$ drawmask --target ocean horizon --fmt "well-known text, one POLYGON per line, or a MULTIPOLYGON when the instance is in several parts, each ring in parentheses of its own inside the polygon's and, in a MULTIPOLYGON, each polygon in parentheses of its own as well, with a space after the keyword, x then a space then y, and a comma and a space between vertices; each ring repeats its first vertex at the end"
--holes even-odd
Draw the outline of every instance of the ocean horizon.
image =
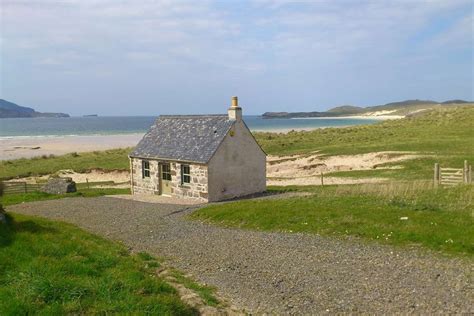
MULTIPOLYGON (((5 138, 42 137, 73 136, 137 134, 145 133, 154 122, 158 116, 99 116, 97 117, 42 118, 6 118, 0 119, 0 139, 5 138)), ((308 130, 320 128, 353 126, 357 125, 372 124, 380 121, 380 119, 354 118, 345 118, 287 119, 265 119, 257 115, 248 115, 243 117, 250 130, 256 132, 286 132, 292 130, 308 130)))

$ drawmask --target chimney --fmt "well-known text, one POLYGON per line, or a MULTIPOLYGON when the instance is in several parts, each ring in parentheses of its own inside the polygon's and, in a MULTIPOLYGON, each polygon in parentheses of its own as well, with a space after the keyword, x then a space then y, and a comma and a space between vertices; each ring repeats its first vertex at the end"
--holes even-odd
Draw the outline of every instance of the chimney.
POLYGON ((228 114, 229 120, 234 120, 238 121, 242 120, 242 109, 238 104, 238 98, 237 96, 233 96, 232 99, 231 106, 228 110, 228 114))

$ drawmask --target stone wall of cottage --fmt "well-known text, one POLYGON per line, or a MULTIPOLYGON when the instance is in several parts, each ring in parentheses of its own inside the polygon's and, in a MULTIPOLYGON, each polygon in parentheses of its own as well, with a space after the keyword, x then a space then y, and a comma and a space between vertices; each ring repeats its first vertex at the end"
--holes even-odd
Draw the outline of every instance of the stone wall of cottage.
POLYGON ((150 164, 150 178, 143 178, 142 173, 142 159, 136 158, 131 158, 131 164, 132 192, 135 194, 159 194, 159 168, 158 161, 154 160, 148 160, 150 164))
MULTIPOLYGON (((187 183, 181 184, 181 163, 166 161, 170 164, 172 180, 171 181, 171 195, 177 197, 189 198, 194 199, 198 199, 204 202, 208 200, 208 169, 206 165, 194 164, 189 164, 190 166, 191 183, 187 183)), ((133 194, 160 194, 159 182, 159 161, 148 159, 150 166, 150 178, 142 178, 142 159, 138 158, 131 158, 132 180, 132 190, 133 194)))
POLYGON ((171 170, 172 178, 171 191, 173 196, 181 197, 198 199, 203 201, 207 201, 208 197, 208 171, 206 165, 193 164, 189 164, 190 168, 191 182, 187 183, 181 184, 181 163, 171 163, 171 170))

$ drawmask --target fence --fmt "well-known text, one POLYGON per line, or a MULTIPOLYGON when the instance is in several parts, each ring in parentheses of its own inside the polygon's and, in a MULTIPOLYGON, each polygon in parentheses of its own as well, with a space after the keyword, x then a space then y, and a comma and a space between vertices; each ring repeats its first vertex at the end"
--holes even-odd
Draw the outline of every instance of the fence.
POLYGON ((40 189, 41 185, 39 184, 32 184, 24 182, 4 182, 4 193, 6 194, 21 193, 27 193, 37 191, 40 189))
POLYGON ((464 183, 472 183, 472 166, 468 165, 468 161, 464 161, 464 168, 444 168, 440 167, 439 163, 435 163, 434 170, 434 185, 436 186, 441 185, 452 186, 464 183))
MULTIPOLYGON (((14 181, 10 182, 3 182, 4 186, 4 194, 8 194, 23 193, 21 194, 29 193, 37 191, 40 191, 41 187, 45 185, 46 183, 33 184, 25 182, 19 181, 14 181)), ((117 185, 129 184, 129 182, 116 183, 113 181, 109 181, 89 182, 87 178, 85 183, 76 183, 77 190, 85 189, 98 188, 102 186, 108 186, 113 187, 117 185)))

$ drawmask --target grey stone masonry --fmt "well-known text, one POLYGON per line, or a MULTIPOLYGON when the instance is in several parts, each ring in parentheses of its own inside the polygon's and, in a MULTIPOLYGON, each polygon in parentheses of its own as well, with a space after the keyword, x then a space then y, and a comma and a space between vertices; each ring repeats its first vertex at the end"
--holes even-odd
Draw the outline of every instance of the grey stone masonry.
POLYGON ((72 181, 72 178, 51 178, 53 179, 49 179, 47 183, 41 188, 41 191, 52 194, 60 194, 76 192, 76 185, 74 181, 72 181))
POLYGON ((160 162, 170 164, 171 180, 171 196, 184 198, 195 199, 205 202, 208 202, 208 169, 206 165, 202 164, 160 160, 135 158, 131 158, 132 181, 131 185, 133 194, 160 194, 160 177, 159 166, 160 162), (181 183, 181 164, 190 165, 190 183, 181 183), (149 162, 150 177, 143 177, 142 166, 142 161, 145 160, 149 162))
POLYGON ((204 201, 208 201, 208 171, 206 165, 194 164, 188 164, 190 167, 190 183, 181 183, 181 163, 171 163, 172 175, 172 195, 182 197, 198 199, 204 201), (176 176, 173 176, 173 169, 175 172, 176 176))
POLYGON ((150 170, 150 178, 143 178, 142 171, 142 163, 143 159, 135 158, 131 158, 132 182, 132 190, 134 194, 159 194, 159 166, 158 161, 154 160, 149 160, 150 170))

